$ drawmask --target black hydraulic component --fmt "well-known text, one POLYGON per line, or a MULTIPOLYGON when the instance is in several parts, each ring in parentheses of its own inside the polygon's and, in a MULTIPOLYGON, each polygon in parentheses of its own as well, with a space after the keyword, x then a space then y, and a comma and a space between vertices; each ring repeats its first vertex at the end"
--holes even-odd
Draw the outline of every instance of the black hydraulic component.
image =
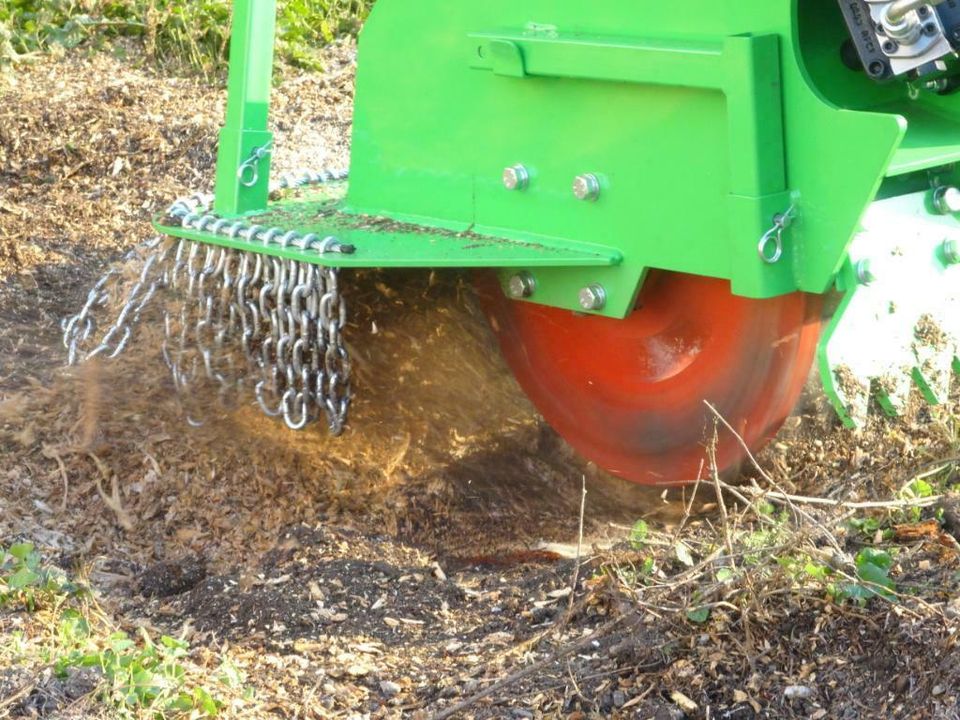
MULTIPOLYGON (((869 7, 865 0, 839 0, 839 4, 850 33, 852 41, 865 71, 873 80, 884 81, 891 79, 894 75, 888 56, 883 51, 869 7)), ((947 0, 948 4, 957 5, 959 0, 947 0)))
POLYGON ((946 0, 942 4, 937 7, 936 11, 944 28, 945 35, 955 51, 960 51, 960 0, 946 0))

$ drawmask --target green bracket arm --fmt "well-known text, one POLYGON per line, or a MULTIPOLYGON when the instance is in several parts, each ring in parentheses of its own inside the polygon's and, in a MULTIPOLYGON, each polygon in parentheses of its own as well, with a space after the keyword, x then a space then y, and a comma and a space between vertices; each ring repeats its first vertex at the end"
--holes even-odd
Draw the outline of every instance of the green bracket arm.
POLYGON ((267 207, 269 190, 270 156, 272 148, 272 135, 268 130, 269 101, 272 79, 274 33, 276 20, 276 0, 234 0, 226 120, 219 137, 214 209, 221 216, 232 217, 263 210, 267 207))
MULTIPOLYGON (((479 33, 468 35, 468 48, 471 67, 511 78, 562 78, 646 84, 719 91, 727 97, 730 176, 729 181, 729 234, 731 238, 731 261, 739 270, 732 274, 737 295, 764 297, 796 289, 791 256, 787 255, 777 264, 763 263, 758 254, 758 241, 772 225, 774 216, 789 209, 790 195, 787 188, 780 41, 779 35, 738 35, 711 42, 667 41, 646 41, 618 38, 556 35, 528 36, 521 34, 479 33)), ((691 181, 692 200, 695 204, 695 184, 691 181)), ((691 167, 691 178, 696 177, 696 168, 691 167)))

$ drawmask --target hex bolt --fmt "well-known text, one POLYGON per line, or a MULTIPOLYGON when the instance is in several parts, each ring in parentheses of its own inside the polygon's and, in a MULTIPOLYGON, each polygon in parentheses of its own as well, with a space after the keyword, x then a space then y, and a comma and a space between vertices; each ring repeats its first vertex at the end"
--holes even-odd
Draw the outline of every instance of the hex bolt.
POLYGON ((518 164, 505 169, 502 176, 503 185, 507 190, 514 191, 521 191, 526 189, 529 185, 529 173, 525 166, 518 164))
POLYGON ((599 178, 594 173, 587 173, 576 177, 573 184, 573 194, 578 200, 585 201, 595 201, 599 198, 601 189, 599 178))
POLYGON ((945 186, 935 189, 933 196, 933 204, 937 212, 944 215, 960 213, 960 189, 952 186, 945 186))
POLYGON ((949 238, 944 241, 942 248, 944 257, 948 264, 960 264, 960 241, 956 238, 949 238))
POLYGON ((603 286, 598 284, 592 284, 580 290, 579 297, 579 303, 582 309, 586 311, 598 311, 603 309, 606 304, 606 292, 603 286))
POLYGON ((514 274, 508 281, 508 292, 511 298, 516 299, 523 299, 531 297, 536 290, 536 281, 532 274, 525 272, 514 274))
POLYGON ((865 259, 858 262, 856 266, 856 270, 858 282, 863 285, 872 285, 878 278, 874 271, 873 264, 870 259, 865 259))

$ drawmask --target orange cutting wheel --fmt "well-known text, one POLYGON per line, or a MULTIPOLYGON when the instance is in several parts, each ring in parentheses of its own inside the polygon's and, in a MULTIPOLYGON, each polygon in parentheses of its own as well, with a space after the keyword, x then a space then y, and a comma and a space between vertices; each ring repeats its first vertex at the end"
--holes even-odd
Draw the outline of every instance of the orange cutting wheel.
MULTIPOLYGON (((692 482, 710 472, 706 450, 713 437, 713 416, 703 401, 709 401, 735 429, 752 450, 759 449, 774 436, 793 409, 809 375, 821 327, 821 297, 798 293, 767 300, 752 300, 732 295, 728 281, 668 272, 650 272, 633 313, 625 321, 577 314, 570 311, 507 299, 494 275, 484 276, 477 283, 481 301, 507 361, 520 384, 547 421, 584 456, 612 474, 638 483, 672 485, 692 482)), ((720 428, 716 453, 717 468, 723 473, 737 469, 746 456, 737 438, 720 428)))

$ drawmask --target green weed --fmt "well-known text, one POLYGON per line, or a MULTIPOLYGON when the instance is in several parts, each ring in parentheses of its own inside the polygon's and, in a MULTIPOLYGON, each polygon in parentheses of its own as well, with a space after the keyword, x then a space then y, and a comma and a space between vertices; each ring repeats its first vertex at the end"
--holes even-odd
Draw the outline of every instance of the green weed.
MULTIPOLYGON (((0 6, 0 64, 14 62, 24 57, 56 47, 73 48, 78 46, 105 47, 118 38, 136 38, 143 41, 149 55, 160 65, 176 68, 188 68, 206 73, 223 73, 228 55, 231 8, 230 0, 5 0, 0 6)), ((278 0, 277 23, 277 55, 281 63, 311 69, 321 69, 319 49, 341 35, 356 33, 369 12, 373 0, 278 0)))
MULTIPOLYGON (((0 657, 21 666, 52 667, 58 676, 66 677, 72 669, 94 669, 101 681, 96 696, 122 718, 149 717, 161 720, 176 717, 216 717, 225 704, 199 678, 209 675, 190 662, 190 648, 185 641, 167 636, 155 640, 142 628, 135 639, 118 630, 100 611, 92 594, 81 585, 70 581, 63 571, 45 564, 31 543, 18 543, 0 551, 0 611, 29 612, 23 627, 11 635, 3 646, 0 657)), ((243 688, 243 673, 225 661, 209 683, 234 697, 250 698, 243 688)))
POLYGON ((53 668, 59 676, 66 676, 70 668, 92 668, 98 670, 103 680, 101 699, 117 709, 122 716, 143 708, 160 717, 188 714, 192 717, 215 717, 223 705, 207 688, 190 683, 183 661, 190 654, 187 642, 164 635, 155 643, 146 631, 141 629, 139 643, 122 632, 114 632, 102 639, 92 635, 84 619, 75 615, 66 615, 61 622, 61 636, 74 647, 57 660, 53 668))
POLYGON ((31 543, 12 544, 7 550, 0 546, 0 608, 15 606, 32 611, 41 606, 53 604, 60 598, 80 593, 83 588, 68 581, 64 573, 58 569, 45 566, 31 543))
POLYGON ((870 598, 879 597, 894 602, 896 585, 889 575, 894 560, 890 553, 872 548, 865 548, 855 558, 857 581, 841 583, 831 588, 833 596, 839 601, 851 600, 863 606, 870 598))

